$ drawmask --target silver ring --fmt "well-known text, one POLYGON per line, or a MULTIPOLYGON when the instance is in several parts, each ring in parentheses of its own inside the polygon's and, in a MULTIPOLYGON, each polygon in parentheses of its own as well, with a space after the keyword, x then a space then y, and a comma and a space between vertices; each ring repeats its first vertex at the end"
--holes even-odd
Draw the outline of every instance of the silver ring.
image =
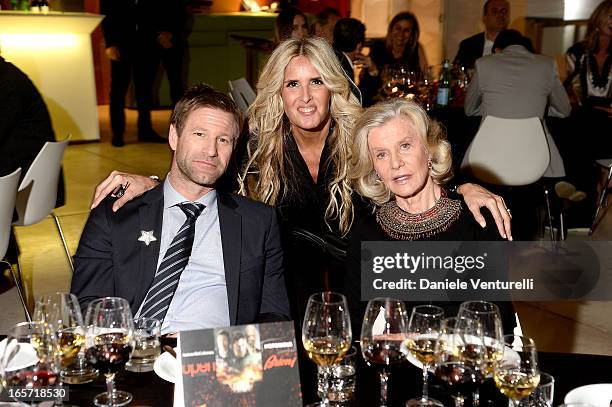
POLYGON ((506 210, 510 215, 511 211, 509 208, 506 208, 506 210))

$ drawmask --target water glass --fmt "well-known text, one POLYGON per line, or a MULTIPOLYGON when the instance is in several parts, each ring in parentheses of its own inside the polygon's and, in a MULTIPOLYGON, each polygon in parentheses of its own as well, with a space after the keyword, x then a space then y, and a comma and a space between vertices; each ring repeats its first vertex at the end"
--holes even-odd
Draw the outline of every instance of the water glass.
POLYGON ((145 372, 152 371, 154 363, 157 358, 161 353, 161 345, 160 341, 161 329, 161 321, 157 319, 141 317, 134 319, 134 342, 135 344, 133 352, 129 361, 126 365, 126 370, 134 372, 145 372))
POLYGON ((540 372, 540 382, 532 394, 527 398, 521 400, 520 407, 552 407, 554 395, 554 377, 548 373, 540 372))
POLYGON ((357 350, 355 346, 352 346, 343 357, 339 364, 328 369, 329 379, 327 383, 326 382, 324 367, 318 366, 318 375, 317 384, 318 396, 322 398, 327 385, 327 395, 330 403, 337 405, 348 405, 353 399, 355 391, 355 386, 356 380, 355 376, 356 372, 356 364, 357 350))

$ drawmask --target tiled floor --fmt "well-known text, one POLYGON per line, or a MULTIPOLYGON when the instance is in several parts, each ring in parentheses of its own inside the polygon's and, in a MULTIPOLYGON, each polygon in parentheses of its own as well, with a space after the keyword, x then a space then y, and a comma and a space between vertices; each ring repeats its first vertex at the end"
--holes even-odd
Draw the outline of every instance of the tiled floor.
MULTIPOLYGON (((70 251, 74 253, 89 210, 89 206, 95 185, 113 169, 149 174, 164 175, 169 166, 171 154, 167 145, 153 144, 139 144, 135 142, 135 113, 128 110, 128 128, 125 148, 115 148, 110 145, 107 108, 103 106, 99 109, 103 142, 68 146, 64 161, 67 189, 67 205, 57 210, 66 236, 70 251)), ((577 302, 573 303, 528 303, 516 304, 525 334, 535 337, 539 349, 553 351, 604 354, 612 355, 612 303, 594 302, 577 302)), ((21 263, 28 291, 31 298, 47 293, 69 289, 71 275, 59 236, 52 220, 49 218, 37 225, 17 228, 17 237, 22 250, 21 263)), ((23 318, 15 289, 0 294, 0 308, 3 316, 0 320, 0 333, 6 332, 10 326, 23 318)), ((166 136, 169 111, 153 112, 156 131, 166 136)), ((612 236, 612 209, 597 233, 601 236, 612 236)))

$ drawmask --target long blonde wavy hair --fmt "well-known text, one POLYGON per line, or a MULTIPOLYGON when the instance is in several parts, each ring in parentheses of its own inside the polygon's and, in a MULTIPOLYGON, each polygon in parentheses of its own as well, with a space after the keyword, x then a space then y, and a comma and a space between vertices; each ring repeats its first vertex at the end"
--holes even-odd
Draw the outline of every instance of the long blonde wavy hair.
POLYGON ((356 122, 353 131, 353 137, 352 156, 349 174, 349 178, 360 195, 369 199, 377 205, 381 205, 392 199, 392 193, 384 184, 377 179, 373 163, 368 146, 368 136, 371 130, 382 126, 396 117, 405 117, 409 119, 418 135, 424 142, 424 146, 430 155, 431 163, 429 175, 435 183, 442 185, 452 177, 452 162, 451 147, 441 126, 435 120, 430 120, 426 112, 414 102, 403 99, 389 99, 369 107, 356 122))
POLYGON ((308 38, 303 40, 291 39, 284 41, 273 51, 261 73, 257 86, 257 97, 248 110, 248 119, 251 136, 247 150, 247 162, 239 178, 239 193, 271 205, 275 205, 290 193, 291 188, 297 189, 291 178, 292 171, 286 159, 287 149, 286 137, 290 137, 290 124, 284 111, 282 96, 285 69, 291 59, 297 56, 305 56, 319 72, 324 84, 330 92, 330 112, 332 124, 326 142, 330 152, 327 164, 335 168, 332 178, 327 186, 330 198, 325 211, 325 221, 331 231, 331 220, 337 220, 341 234, 346 235, 353 219, 352 190, 347 177, 350 156, 351 140, 350 136, 354 121, 362 110, 357 99, 351 92, 347 78, 332 48, 323 38, 308 38))

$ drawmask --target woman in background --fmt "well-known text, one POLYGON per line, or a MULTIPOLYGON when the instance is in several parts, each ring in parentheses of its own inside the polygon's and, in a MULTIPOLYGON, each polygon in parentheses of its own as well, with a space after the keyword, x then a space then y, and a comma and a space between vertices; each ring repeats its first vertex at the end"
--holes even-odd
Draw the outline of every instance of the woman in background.
POLYGON ((612 158, 612 0, 604 0, 595 9, 588 20, 585 38, 571 46, 566 53, 567 77, 564 83, 571 101, 573 108, 569 125, 564 125, 561 131, 565 137, 560 137, 562 151, 565 155, 566 169, 568 180, 587 193, 588 199, 570 209, 569 215, 570 227, 583 226, 590 226, 593 216, 593 210, 596 205, 595 200, 598 195, 595 179, 599 176, 592 168, 596 159, 612 158), (576 139, 575 134, 585 135, 576 139))
POLYGON ((567 77, 565 84, 573 104, 596 108, 608 113, 608 115, 612 114, 612 44, 611 40, 612 34, 612 0, 605 0, 598 5, 588 20, 585 39, 571 46, 566 53, 567 71, 567 77))
POLYGON ((401 66, 405 68, 409 71, 413 71, 418 77, 426 73, 428 65, 424 50, 419 41, 420 31, 418 21, 413 13, 407 11, 400 13, 393 17, 388 26, 387 36, 384 40, 375 41, 371 46, 370 57, 384 76, 386 70, 401 66))
POLYGON ((290 7, 282 10, 278 15, 275 22, 275 42, 278 43, 290 38, 297 39, 305 39, 308 35, 308 24, 306 16, 302 11, 294 7, 290 7))

